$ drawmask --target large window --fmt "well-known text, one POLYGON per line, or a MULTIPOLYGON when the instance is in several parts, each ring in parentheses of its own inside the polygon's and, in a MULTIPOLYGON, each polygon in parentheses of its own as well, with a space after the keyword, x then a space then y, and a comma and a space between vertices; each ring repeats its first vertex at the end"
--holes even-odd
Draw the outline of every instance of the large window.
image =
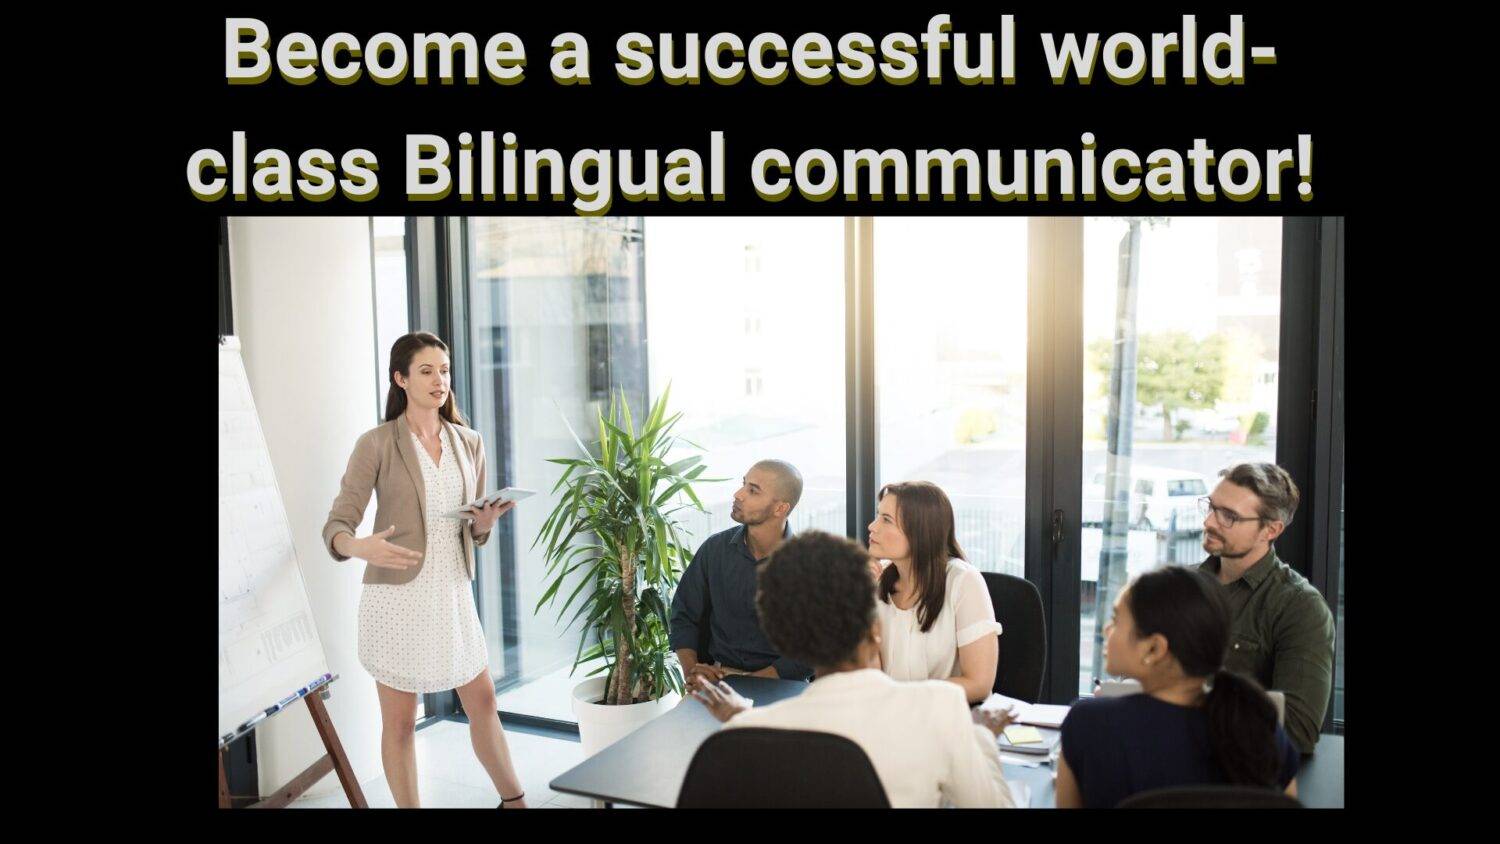
POLYGON ((378 397, 379 403, 377 413, 383 414, 386 394, 389 383, 389 355, 394 342, 409 331, 408 260, 408 245, 406 241, 406 219, 399 217, 372 217, 371 221, 373 278, 374 287, 378 397))
POLYGON ((954 506, 958 542, 971 563, 982 570, 1024 576, 1027 302, 1027 224, 1024 218, 985 219, 881 218, 875 221, 874 262, 876 346, 875 356, 880 483, 925 479, 943 488, 954 506))
POLYGON ((697 542, 732 525, 729 503, 747 469, 760 458, 790 461, 803 474, 804 495, 789 519, 794 532, 813 527, 842 535, 846 525, 845 457, 843 224, 840 218, 652 218, 645 219, 645 282, 651 395, 657 396, 670 385, 672 408, 685 414, 677 433, 706 450, 707 476, 727 479, 698 487, 707 514, 685 509, 677 514, 697 542))
POLYGON ((623 391, 636 419, 670 385, 672 410, 685 414, 676 433, 706 450, 710 476, 727 479, 698 488, 707 512, 681 511, 678 515, 696 543, 731 525, 728 504, 745 470, 759 458, 784 458, 804 474, 804 494, 791 520, 794 531, 812 527, 844 532, 843 306, 841 220, 789 221, 770 219, 690 219, 612 220, 479 218, 468 220, 467 312, 473 360, 471 407, 486 442, 503 444, 490 455, 494 484, 511 483, 544 492, 514 512, 509 531, 481 555, 480 606, 504 710, 557 720, 570 720, 569 691, 589 670, 571 671, 580 632, 557 623, 554 608, 533 609, 545 586, 545 563, 531 542, 557 498, 549 492, 562 471, 546 458, 576 455, 578 446, 568 428, 592 441, 595 414, 607 406, 611 391, 623 391))
POLYGON ((522 486, 539 492, 500 523, 495 538, 480 550, 478 586, 481 621, 486 632, 492 672, 502 693, 502 710, 557 720, 571 720, 569 672, 577 649, 578 635, 557 621, 555 607, 533 612, 546 584, 542 549, 531 547, 542 523, 559 498, 550 491, 563 470, 547 458, 578 456, 578 445, 569 428, 588 442, 601 404, 606 406, 611 390, 623 390, 638 420, 645 403, 645 344, 640 219, 472 218, 448 229, 451 237, 466 237, 467 279, 456 279, 466 302, 471 415, 488 448, 488 487, 522 486))
MULTIPOLYGON (((371 217, 370 221, 373 295, 374 306, 376 374, 375 419, 383 421, 389 385, 389 359, 391 347, 399 337, 409 332, 409 255, 406 235, 407 219, 402 217, 371 217)), ((418 720, 428 715, 427 704, 433 695, 419 695, 418 700, 418 720)))
MULTIPOLYGON (((976 567, 1028 577, 1042 593, 1049 627, 1047 700, 1066 703, 1100 677, 1098 638, 1109 604, 1130 576, 1156 566, 1197 564, 1204 556, 1197 499, 1212 490, 1219 470, 1242 460, 1274 461, 1297 442, 1290 466, 1298 482, 1311 424, 1289 409, 1309 400, 1301 385, 1318 361, 1283 333, 1284 292, 1297 297, 1296 316, 1316 308, 1321 265, 1297 244, 1317 221, 1250 218, 650 218, 479 218, 442 220, 432 241, 437 269, 422 264, 415 323, 453 333, 462 394, 489 451, 490 485, 515 484, 543 492, 516 511, 481 553, 478 598, 504 711, 567 721, 577 632, 534 610, 545 572, 531 541, 556 499, 549 492, 560 471, 546 459, 577 453, 569 425, 586 441, 611 392, 623 392, 636 417, 670 385, 672 410, 685 414, 678 432, 705 450, 710 475, 727 479, 701 488, 707 514, 682 512, 695 543, 731 525, 727 504, 744 471, 759 458, 782 458, 800 467, 806 491, 791 520, 794 531, 817 527, 861 540, 880 483, 924 479, 942 486, 955 505, 960 543, 976 567)), ((1285 556, 1324 589, 1343 561, 1322 558, 1309 542, 1285 556)), ((1303 502, 1307 512, 1343 507, 1338 478, 1303 502)), ((1334 716, 1343 712, 1342 577, 1338 580, 1339 649, 1334 716)))
POLYGON ((1243 461, 1275 461, 1279 348, 1281 221, 1276 218, 1102 218, 1087 220, 1084 230, 1084 359, 1079 693, 1090 694, 1094 680, 1103 676, 1101 645, 1112 602, 1131 576, 1162 565, 1199 563, 1204 557, 1198 499, 1212 491, 1219 470, 1243 461))

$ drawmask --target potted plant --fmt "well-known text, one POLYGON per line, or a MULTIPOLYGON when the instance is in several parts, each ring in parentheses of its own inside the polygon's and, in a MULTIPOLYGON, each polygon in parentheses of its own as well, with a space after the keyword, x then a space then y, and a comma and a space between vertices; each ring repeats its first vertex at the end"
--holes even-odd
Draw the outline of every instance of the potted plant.
POLYGON ((552 491, 563 493, 534 540, 533 548, 544 544, 548 584, 535 609, 555 602, 566 581, 572 590, 558 611, 559 619, 576 606, 568 624, 583 620, 584 627, 572 670, 597 659, 603 662, 572 694, 585 755, 591 755, 677 703, 683 691, 683 679, 668 639, 671 590, 693 555, 673 514, 689 506, 704 511, 693 487, 705 470, 701 455, 667 463, 666 458, 680 440, 670 433, 682 415, 665 416, 670 386, 652 406, 638 434, 623 394, 612 396, 607 417, 599 413, 596 451, 591 452, 574 433, 583 457, 549 459, 566 468, 552 491), (678 502, 680 492, 692 505, 678 502))

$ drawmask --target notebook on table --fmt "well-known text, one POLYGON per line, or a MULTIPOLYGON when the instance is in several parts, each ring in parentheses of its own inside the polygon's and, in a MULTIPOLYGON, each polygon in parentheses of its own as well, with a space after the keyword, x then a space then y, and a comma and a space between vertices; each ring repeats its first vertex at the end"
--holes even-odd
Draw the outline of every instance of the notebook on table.
POLYGON ((997 738, 997 745, 1000 750, 1011 753, 1040 756, 1048 756, 1061 738, 1061 731, 1057 729, 1040 727, 1022 724, 1011 724, 997 738))

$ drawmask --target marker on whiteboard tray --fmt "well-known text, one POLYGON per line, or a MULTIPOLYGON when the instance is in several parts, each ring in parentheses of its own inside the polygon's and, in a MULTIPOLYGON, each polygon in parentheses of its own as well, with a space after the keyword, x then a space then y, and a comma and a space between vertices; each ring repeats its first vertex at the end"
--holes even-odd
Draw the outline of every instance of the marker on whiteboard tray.
POLYGON ((297 690, 292 697, 299 698, 306 696, 319 686, 324 680, 327 675, 321 675, 297 690))
POLYGON ((238 732, 242 733, 252 728, 274 712, 274 708, 270 708, 260 712, 253 716, 239 727, 238 732))

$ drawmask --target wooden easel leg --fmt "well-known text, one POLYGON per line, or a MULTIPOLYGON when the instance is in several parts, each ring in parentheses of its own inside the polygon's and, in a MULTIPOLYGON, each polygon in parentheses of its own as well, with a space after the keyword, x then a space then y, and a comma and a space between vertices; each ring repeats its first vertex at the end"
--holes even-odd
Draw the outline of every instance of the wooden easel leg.
POLYGON ((218 781, 219 791, 218 804, 219 808, 231 808, 232 804, 230 798, 229 788, 227 782, 227 777, 224 762, 224 749, 220 748, 218 755, 218 781))
POLYGON ((368 808, 367 803, 342 746, 318 692, 315 691, 304 696, 309 711, 350 803, 352 808, 368 808))

